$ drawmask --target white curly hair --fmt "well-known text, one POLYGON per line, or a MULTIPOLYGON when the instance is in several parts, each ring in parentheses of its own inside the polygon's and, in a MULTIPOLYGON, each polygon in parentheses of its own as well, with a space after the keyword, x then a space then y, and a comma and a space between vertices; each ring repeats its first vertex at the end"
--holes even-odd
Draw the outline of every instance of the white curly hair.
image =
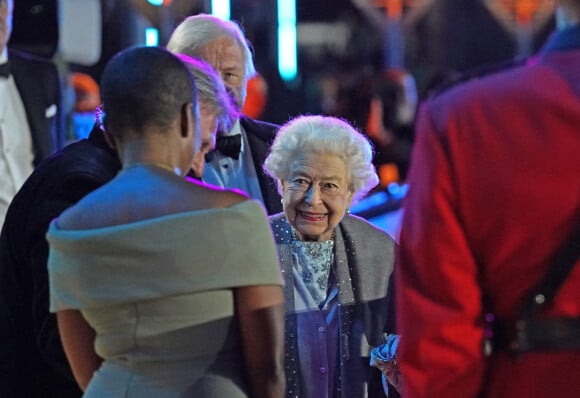
POLYGON ((349 188, 353 195, 353 203, 363 197, 378 184, 379 179, 372 161, 373 155, 373 149, 367 138, 344 120, 335 117, 314 115, 303 115, 290 120, 280 128, 271 147, 270 152, 264 163, 264 171, 278 182, 278 191, 282 191, 282 181, 286 181, 289 175, 292 161, 299 153, 327 153, 337 155, 343 159, 349 172, 349 188))

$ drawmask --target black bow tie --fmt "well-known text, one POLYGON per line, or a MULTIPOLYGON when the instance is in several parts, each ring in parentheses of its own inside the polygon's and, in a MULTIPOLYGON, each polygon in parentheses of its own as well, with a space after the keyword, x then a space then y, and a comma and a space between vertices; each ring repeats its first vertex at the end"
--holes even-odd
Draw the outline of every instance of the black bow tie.
POLYGON ((227 156, 237 160, 239 157, 241 149, 241 135, 239 134, 229 136, 221 136, 217 138, 216 143, 216 150, 220 151, 224 156, 227 156))
POLYGON ((0 77, 7 78, 10 76, 10 67, 8 62, 7 62, 3 64, 0 64, 0 77))

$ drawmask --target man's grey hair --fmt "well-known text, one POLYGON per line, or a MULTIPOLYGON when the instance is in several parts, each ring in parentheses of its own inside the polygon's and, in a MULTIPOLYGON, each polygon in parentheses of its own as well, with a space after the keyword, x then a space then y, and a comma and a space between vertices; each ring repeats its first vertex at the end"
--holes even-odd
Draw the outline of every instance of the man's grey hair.
POLYGON ((208 14, 198 14, 189 17, 179 24, 173 32, 167 45, 167 49, 174 53, 180 53, 195 57, 202 57, 202 51, 206 44, 220 37, 228 37, 234 40, 239 46, 244 56, 245 69, 244 72, 246 81, 256 74, 252 53, 250 45, 243 32, 239 24, 232 21, 223 20, 208 14))
POLYGON ((182 60, 193 75, 197 89, 198 100, 201 105, 209 107, 210 112, 216 115, 216 116, 219 131, 230 131, 235 121, 239 118, 239 114, 232 102, 222 81, 212 66, 208 63, 201 59, 182 54, 176 54, 178 58, 182 60))

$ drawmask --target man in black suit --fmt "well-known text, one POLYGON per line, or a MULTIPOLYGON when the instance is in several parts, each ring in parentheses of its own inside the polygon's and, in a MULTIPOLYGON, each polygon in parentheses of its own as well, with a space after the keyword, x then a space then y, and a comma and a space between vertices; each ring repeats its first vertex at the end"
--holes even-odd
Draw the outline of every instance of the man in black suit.
MULTIPOLYGON (((203 176, 204 181, 217 186, 240 189, 264 204, 269 215, 282 212, 281 199, 274 181, 263 172, 262 165, 279 126, 241 116, 230 131, 220 133, 216 143, 216 151, 206 158, 207 162, 203 176)), ((239 110, 241 109, 245 99, 247 81, 256 73, 248 42, 239 26, 234 22, 222 20, 207 14, 198 14, 187 18, 175 29, 167 45, 168 50, 204 59, 217 70, 239 110)))
POLYGON ((54 64, 50 61, 37 58, 31 55, 7 48, 12 26, 13 0, 0 0, 0 140, 1 144, 0 169, 0 225, 2 224, 9 203, 35 166, 61 146, 64 141, 61 136, 60 115, 61 90, 58 72, 54 64))
POLYGON ((54 315, 48 312, 48 276, 46 268, 48 245, 44 237, 50 221, 64 210, 77 202, 87 194, 112 179, 121 167, 116 154, 106 142, 103 133, 95 127, 87 139, 71 144, 43 162, 33 173, 16 195, 7 214, 0 239, 0 398, 69 398, 80 397, 82 393, 75 382, 62 349, 54 315))

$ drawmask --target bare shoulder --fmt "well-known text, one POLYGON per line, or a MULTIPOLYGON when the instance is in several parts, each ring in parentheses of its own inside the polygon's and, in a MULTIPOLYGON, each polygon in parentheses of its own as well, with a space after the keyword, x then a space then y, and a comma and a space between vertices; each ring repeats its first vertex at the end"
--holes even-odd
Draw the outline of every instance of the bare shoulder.
POLYGON ((225 189, 198 181, 193 179, 188 178, 186 179, 189 183, 190 194, 192 194, 192 198, 199 208, 223 208, 230 207, 250 199, 244 192, 233 189, 225 189))
POLYGON ((58 217, 56 222, 59 228, 65 230, 78 229, 76 225, 76 221, 78 218, 74 215, 77 213, 75 207, 79 205, 77 205, 63 211, 58 217))
POLYGON ((93 224, 93 220, 96 214, 100 214, 95 210, 90 197, 85 197, 76 204, 62 212, 57 219, 58 228, 65 230, 73 230, 84 229, 93 224))
POLYGON ((235 190, 225 190, 215 189, 211 188, 209 193, 215 208, 224 208, 233 206, 240 203, 248 200, 249 198, 246 194, 241 191, 235 190))
POLYGON ((81 199, 74 205, 63 212, 58 216, 57 223, 60 229, 67 230, 80 230, 96 228, 120 224, 126 221, 123 217, 118 217, 119 214, 127 214, 126 208, 131 207, 131 203, 125 199, 126 195, 123 190, 123 185, 116 184, 116 179, 115 179, 91 192, 81 199))

